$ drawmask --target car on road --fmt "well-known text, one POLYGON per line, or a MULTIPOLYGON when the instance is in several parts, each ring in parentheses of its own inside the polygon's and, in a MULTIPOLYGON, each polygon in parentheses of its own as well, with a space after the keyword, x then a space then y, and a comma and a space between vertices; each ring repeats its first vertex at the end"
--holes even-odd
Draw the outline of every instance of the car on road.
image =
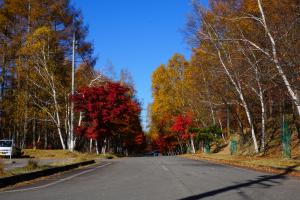
POLYGON ((155 156, 160 156, 161 154, 159 150, 154 150, 153 152, 152 150, 152 155, 155 156))
POLYGON ((7 157, 21 157, 22 155, 23 154, 21 149, 15 146, 14 141, 12 140, 0 140, 0 156, 7 157))
POLYGON ((155 151, 148 152, 143 155, 145 156, 161 156, 162 155, 159 150, 153 150, 155 151))

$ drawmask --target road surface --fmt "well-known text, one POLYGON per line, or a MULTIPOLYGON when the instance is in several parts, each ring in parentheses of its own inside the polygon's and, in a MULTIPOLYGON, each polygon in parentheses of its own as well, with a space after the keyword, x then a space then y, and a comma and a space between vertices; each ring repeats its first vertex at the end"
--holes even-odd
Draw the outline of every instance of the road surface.
POLYGON ((277 175, 268 174, 242 169, 200 161, 196 161, 177 157, 160 157, 142 157, 124 158, 105 162, 98 166, 58 176, 49 180, 40 181, 31 185, 20 188, 17 188, 12 191, 0 192, 0 200, 21 200, 25 199, 32 200, 96 200, 100 199, 107 200, 169 200, 179 199, 183 200, 212 199, 232 200, 239 199, 253 200, 272 199, 293 200, 300 199, 300 180, 295 178, 287 177, 285 174, 277 175))

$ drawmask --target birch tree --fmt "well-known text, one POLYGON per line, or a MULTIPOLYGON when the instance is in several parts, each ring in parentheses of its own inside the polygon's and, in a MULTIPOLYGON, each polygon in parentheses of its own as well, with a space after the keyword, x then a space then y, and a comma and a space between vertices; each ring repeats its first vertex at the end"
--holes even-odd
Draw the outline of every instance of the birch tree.
MULTIPOLYGON (((35 106, 42 110, 45 114, 46 113, 56 127, 62 148, 66 149, 65 139, 63 135, 63 116, 62 118, 63 109, 60 102, 64 100, 64 95, 63 82, 61 78, 57 72, 62 70, 66 70, 62 64, 62 66, 58 66, 53 63, 53 57, 58 55, 55 52, 55 48, 57 44, 53 35, 54 33, 47 27, 42 27, 35 30, 31 35, 27 37, 26 44, 20 51, 20 55, 27 59, 29 61, 29 65, 27 70, 31 73, 29 75, 30 89, 30 98, 35 106)), ((20 62, 19 65, 23 65, 20 62)))
POLYGON ((216 27, 211 23, 207 19, 209 14, 204 12, 204 11, 199 9, 199 12, 202 12, 203 28, 203 32, 200 32, 200 36, 201 34, 203 40, 207 40, 212 44, 214 48, 216 53, 216 57, 217 57, 220 63, 220 67, 222 67, 229 80, 233 86, 241 102, 241 104, 245 111, 249 125, 251 130, 251 134, 254 146, 255 152, 257 153, 259 152, 256 135, 254 127, 253 119, 251 115, 251 112, 245 97, 241 83, 242 81, 238 76, 238 75, 231 70, 229 70, 234 68, 234 66, 232 56, 230 50, 229 51, 227 47, 231 47, 230 46, 226 40, 224 43, 224 35, 220 36, 218 31, 216 31, 216 27))
MULTIPOLYGON (((278 73, 282 80, 288 92, 296 107, 299 116, 300 114, 300 101, 299 97, 297 93, 297 87, 294 85, 292 83, 288 78, 283 66, 282 61, 280 61, 279 54, 278 46, 274 34, 270 28, 270 27, 267 21, 268 20, 265 11, 263 2, 261 0, 257 0, 257 4, 259 12, 259 16, 256 16, 250 13, 246 13, 246 16, 251 19, 257 22, 264 31, 266 36, 266 40, 269 42, 269 45, 264 47, 260 45, 254 41, 248 38, 242 38, 241 40, 249 44, 257 50, 259 51, 272 61, 278 72, 278 73)), ((290 30, 284 30, 282 34, 282 35, 277 36, 277 38, 284 37, 285 37, 290 34, 288 34, 290 30)), ((297 25, 297 20, 299 20, 299 18, 295 17, 294 21, 291 22, 292 24, 290 28, 294 28, 293 25, 295 22, 297 25)), ((292 5, 296 5, 295 2, 284 2, 287 3, 291 3, 292 5)), ((297 66, 291 66, 295 68, 297 66)), ((272 6, 274 5, 270 5, 268 6, 272 6)))

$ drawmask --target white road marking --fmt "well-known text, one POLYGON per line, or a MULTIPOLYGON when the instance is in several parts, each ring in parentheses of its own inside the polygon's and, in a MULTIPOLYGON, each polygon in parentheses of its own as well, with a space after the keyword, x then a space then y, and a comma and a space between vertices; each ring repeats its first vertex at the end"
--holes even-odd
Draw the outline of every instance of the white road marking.
POLYGON ((3 193, 4 193, 21 192, 31 190, 35 190, 45 188, 65 181, 70 180, 76 177, 93 171, 99 168, 101 168, 109 165, 113 163, 106 163, 106 164, 98 166, 88 170, 78 173, 68 177, 64 178, 61 179, 44 185, 33 187, 21 189, 11 190, 0 192, 0 194, 3 193))
POLYGON ((162 165, 162 167, 165 171, 169 171, 169 169, 164 165, 162 165))

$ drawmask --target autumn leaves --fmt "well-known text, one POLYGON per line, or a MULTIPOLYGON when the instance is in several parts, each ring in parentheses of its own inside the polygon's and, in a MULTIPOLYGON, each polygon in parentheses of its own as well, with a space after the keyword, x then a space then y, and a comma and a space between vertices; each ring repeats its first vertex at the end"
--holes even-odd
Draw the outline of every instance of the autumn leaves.
MULTIPOLYGON (((179 149, 182 141, 171 128, 177 117, 192 112, 193 116, 192 125, 200 128, 207 127, 212 124, 217 125, 223 130, 224 141, 230 138, 233 133, 241 136, 251 142, 253 152, 264 152, 272 135, 279 131, 275 124, 282 122, 283 115, 291 115, 290 125, 298 128, 299 108, 299 42, 299 3, 293 0, 275 1, 221 1, 215 0, 210 2, 210 8, 206 9, 194 0, 194 8, 188 21, 186 34, 189 43, 194 50, 190 61, 186 61, 183 57, 177 54, 172 57, 167 65, 163 65, 157 68, 152 77, 152 84, 154 101, 151 107, 152 122, 150 131, 154 138, 172 134, 177 144, 173 145, 173 150, 179 149)), ((193 141, 185 141, 184 145, 190 146, 193 141)))
POLYGON ((43 1, 37 0, 9 0, 0 2, 0 68, 1 72, 0 97, 0 138, 13 138, 17 146, 39 148, 59 148, 73 150, 73 143, 76 150, 88 150, 90 145, 89 138, 94 145, 97 140, 96 150, 106 147, 106 152, 127 153, 137 150, 144 142, 144 137, 139 119, 140 107, 134 97, 133 85, 128 85, 125 80, 113 81, 94 69, 95 61, 93 54, 93 45, 86 40, 87 30, 80 11, 74 8, 68 0, 47 0, 43 1), (72 121, 71 89, 72 47, 74 34, 76 39, 75 50, 75 60, 77 67, 75 74, 76 98, 74 97, 77 113, 72 121), (78 135, 73 136, 71 122, 78 126, 78 135), (81 92, 85 96, 80 96, 81 92))
POLYGON ((132 92, 128 86, 123 85, 109 81, 107 81, 97 86, 91 87, 83 87, 78 90, 72 99, 75 103, 75 110, 82 115, 82 121, 77 127, 77 133, 85 138, 93 140, 102 147, 108 144, 111 144, 107 146, 110 153, 127 154, 141 152, 145 146, 145 139, 140 122, 139 114, 141 110, 138 102, 132 97, 132 92))

